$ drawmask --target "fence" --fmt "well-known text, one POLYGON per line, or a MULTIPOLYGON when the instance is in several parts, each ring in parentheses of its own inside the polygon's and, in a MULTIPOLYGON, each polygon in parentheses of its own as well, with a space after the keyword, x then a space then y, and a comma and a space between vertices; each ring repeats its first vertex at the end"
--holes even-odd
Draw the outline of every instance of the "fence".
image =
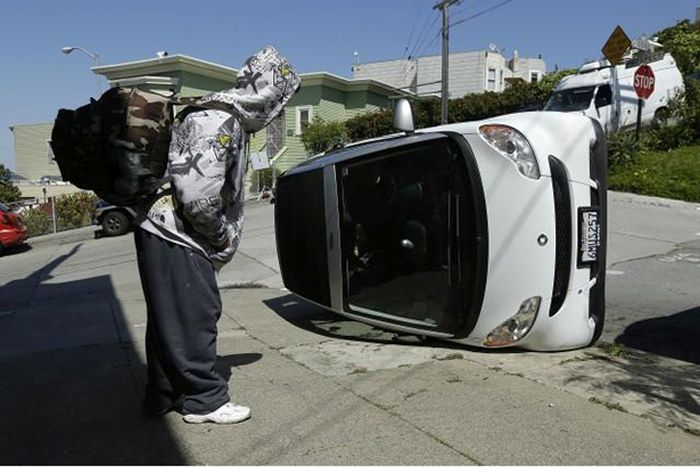
POLYGON ((97 199, 93 193, 82 192, 78 193, 50 196, 44 202, 29 206, 25 206, 17 210, 27 228, 30 237, 68 230, 90 225, 92 221, 92 215, 97 199))

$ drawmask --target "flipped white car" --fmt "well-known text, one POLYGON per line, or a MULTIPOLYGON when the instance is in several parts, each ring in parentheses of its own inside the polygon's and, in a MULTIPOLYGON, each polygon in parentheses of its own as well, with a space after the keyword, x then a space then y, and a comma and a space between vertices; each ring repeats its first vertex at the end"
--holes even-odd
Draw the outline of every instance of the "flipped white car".
POLYGON ((275 220, 279 260, 285 286, 300 297, 345 316, 389 330, 435 337, 475 346, 497 348, 514 346, 543 351, 579 348, 594 343, 602 333, 605 311, 607 154, 602 126, 590 117, 554 112, 536 112, 507 115, 482 121, 446 125, 413 132, 409 106, 404 101, 395 114, 403 133, 355 144, 310 159, 283 174, 277 181, 275 220))

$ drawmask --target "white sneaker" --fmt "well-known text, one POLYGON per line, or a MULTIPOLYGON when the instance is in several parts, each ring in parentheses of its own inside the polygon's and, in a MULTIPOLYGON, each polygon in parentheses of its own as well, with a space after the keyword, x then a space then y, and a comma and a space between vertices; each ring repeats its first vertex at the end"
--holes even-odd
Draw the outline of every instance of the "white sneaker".
POLYGON ((220 407, 216 410, 210 413, 201 415, 195 414, 188 414, 183 416, 184 423, 199 424, 209 422, 219 424, 233 424, 241 422, 250 418, 251 414, 250 408, 230 402, 228 402, 220 407))

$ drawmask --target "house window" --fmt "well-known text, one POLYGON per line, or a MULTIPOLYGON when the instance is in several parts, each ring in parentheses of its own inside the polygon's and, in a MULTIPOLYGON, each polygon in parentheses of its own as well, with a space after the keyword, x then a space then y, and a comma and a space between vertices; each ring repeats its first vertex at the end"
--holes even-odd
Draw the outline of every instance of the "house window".
POLYGON ((301 135, 308 126, 312 120, 312 106, 304 106, 302 107, 296 107, 296 134, 301 135))
POLYGON ((494 68, 490 68, 488 69, 487 80, 487 90, 491 91, 495 91, 496 89, 496 69, 494 68))
POLYGON ((500 88, 501 90, 504 89, 504 72, 502 69, 500 72, 500 88))
POLYGON ((530 81, 532 83, 537 83, 539 80, 539 72, 531 72, 530 81))

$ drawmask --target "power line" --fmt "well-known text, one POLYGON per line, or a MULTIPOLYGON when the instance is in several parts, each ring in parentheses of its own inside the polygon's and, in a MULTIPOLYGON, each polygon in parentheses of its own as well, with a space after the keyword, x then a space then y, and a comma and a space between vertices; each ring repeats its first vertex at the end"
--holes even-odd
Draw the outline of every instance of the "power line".
POLYGON ((450 24, 450 27, 453 27, 473 19, 477 18, 486 14, 509 3, 514 0, 505 0, 487 9, 480 12, 467 17, 463 19, 450 24))
POLYGON ((416 0, 416 2, 418 5, 418 9, 416 10, 416 14, 414 19, 406 46, 402 58, 406 56, 407 53, 413 37, 413 32, 414 34, 416 24, 417 24, 420 17, 419 13, 421 8, 420 1, 416 0))
POLYGON ((453 16, 453 20, 457 20, 462 19, 466 13, 470 13, 478 9, 485 4, 489 3, 493 0, 470 0, 467 2, 459 5, 455 7, 454 12, 455 13, 450 15, 453 16))
POLYGON ((428 20, 430 19, 430 15, 426 19, 426 23, 425 23, 420 35, 418 37, 417 41, 408 57, 409 60, 415 57, 417 49, 422 45, 423 41, 427 39, 422 39, 427 29, 431 28, 437 21, 440 17, 440 14, 433 11, 430 13, 435 15, 432 22, 428 27, 428 20))
MULTIPOLYGON (((431 85, 438 84, 442 83, 442 80, 436 80, 438 81, 434 81, 422 83, 414 85, 415 87, 419 87, 431 85)), ((413 87, 413 84, 412 86, 408 86, 400 88, 397 89, 407 89, 411 87, 413 87)))
MULTIPOLYGON (((420 33, 417 37, 416 42, 410 52, 406 60, 402 66, 402 70, 400 72, 401 77, 396 81, 395 86, 399 85, 405 81, 408 75, 411 68, 410 62, 415 56, 415 52, 425 39, 423 39, 425 32, 437 22, 439 15, 435 15, 433 19, 432 23, 429 23, 431 17, 429 14, 426 18, 420 33)), ((435 13, 435 10, 430 13, 435 13)))

